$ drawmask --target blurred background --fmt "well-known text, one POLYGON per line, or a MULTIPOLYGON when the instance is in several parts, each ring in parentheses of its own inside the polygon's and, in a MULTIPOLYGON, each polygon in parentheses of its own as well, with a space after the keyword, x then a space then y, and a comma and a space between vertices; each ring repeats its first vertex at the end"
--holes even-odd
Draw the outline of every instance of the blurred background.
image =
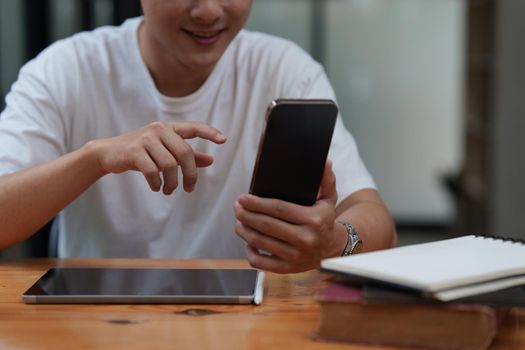
MULTIPOLYGON (((525 145, 525 77, 525 0, 254 0, 253 11, 247 27, 293 40, 324 65, 336 91, 344 122, 357 140, 362 155, 396 221, 401 244, 435 240, 470 233, 484 233, 525 238, 525 225, 522 219, 525 213, 525 161, 520 155, 525 145)), ((0 109, 4 107, 4 98, 22 65, 51 43, 79 31, 89 30, 102 25, 117 25, 141 12, 138 0, 0 0, 0 109)), ((29 240, 2 253, 2 257, 43 256, 48 254, 48 225, 29 240)))

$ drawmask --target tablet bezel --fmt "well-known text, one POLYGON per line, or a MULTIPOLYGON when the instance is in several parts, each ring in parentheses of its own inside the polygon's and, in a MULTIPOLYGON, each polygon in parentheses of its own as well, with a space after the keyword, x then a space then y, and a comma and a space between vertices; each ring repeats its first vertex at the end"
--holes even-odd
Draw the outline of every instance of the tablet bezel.
POLYGON ((238 271, 243 270, 256 271, 255 283, 252 294, 242 295, 213 295, 209 294, 197 295, 135 295, 113 294, 98 295, 88 294, 55 295, 49 294, 29 294, 30 291, 36 287, 46 274, 59 269, 64 270, 69 268, 50 268, 39 279, 21 295, 25 304, 249 304, 253 303, 257 305, 261 304, 263 299, 264 283, 265 275, 263 271, 248 269, 176 269, 152 268, 73 268, 79 270, 93 270, 95 269, 106 270, 110 269, 115 270, 203 270, 209 271, 228 270, 238 271))

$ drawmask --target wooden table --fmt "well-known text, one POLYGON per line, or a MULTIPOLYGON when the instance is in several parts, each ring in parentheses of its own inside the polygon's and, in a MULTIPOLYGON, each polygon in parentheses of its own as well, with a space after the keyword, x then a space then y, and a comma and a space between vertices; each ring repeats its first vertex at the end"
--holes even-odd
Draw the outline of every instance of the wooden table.
MULTIPOLYGON (((313 298, 314 294, 326 284, 325 277, 317 271, 293 275, 267 274, 264 303, 260 306, 250 305, 25 305, 20 295, 50 267, 145 267, 168 268, 236 268, 248 267, 246 262, 241 260, 153 260, 129 259, 107 260, 70 259, 58 260, 47 259, 0 262, 0 349, 191 349, 289 349, 355 349, 368 350, 389 348, 318 342, 311 340, 311 335, 318 327, 319 308, 313 298)), ((525 349, 525 310, 519 309, 513 311, 506 321, 491 349, 525 349)))

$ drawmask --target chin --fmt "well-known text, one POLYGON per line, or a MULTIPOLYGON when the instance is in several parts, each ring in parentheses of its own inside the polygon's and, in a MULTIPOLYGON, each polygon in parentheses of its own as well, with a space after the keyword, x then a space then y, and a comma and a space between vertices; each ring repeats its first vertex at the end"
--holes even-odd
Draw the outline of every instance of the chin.
POLYGON ((220 59, 222 55, 213 54, 213 55, 209 54, 205 54, 203 55, 196 55, 187 60, 187 66, 201 69, 206 68, 213 68, 217 63, 220 59))

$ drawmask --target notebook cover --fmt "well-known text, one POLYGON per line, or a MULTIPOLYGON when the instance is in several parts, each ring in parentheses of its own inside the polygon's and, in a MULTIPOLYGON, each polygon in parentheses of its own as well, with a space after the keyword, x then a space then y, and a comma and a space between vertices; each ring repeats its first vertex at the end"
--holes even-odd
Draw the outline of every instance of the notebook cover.
POLYGON ((423 292, 429 294, 435 294, 437 298, 441 298, 440 293, 453 291, 458 292, 460 287, 470 287, 451 299, 499 290, 522 284, 525 277, 525 246, 521 242, 475 236, 471 235, 452 239, 400 247, 379 251, 360 254, 354 256, 325 259, 321 263, 321 270, 346 276, 355 282, 368 283, 379 283, 423 292))

